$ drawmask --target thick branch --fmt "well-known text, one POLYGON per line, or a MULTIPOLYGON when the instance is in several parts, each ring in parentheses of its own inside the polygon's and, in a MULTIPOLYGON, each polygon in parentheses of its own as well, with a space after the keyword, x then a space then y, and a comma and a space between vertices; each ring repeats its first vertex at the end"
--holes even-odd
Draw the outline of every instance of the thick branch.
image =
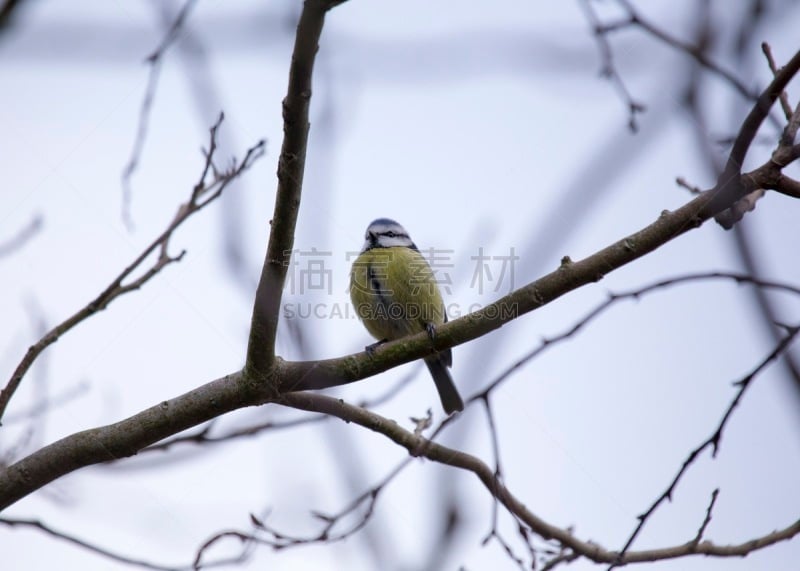
POLYGON ((246 363, 246 369, 265 376, 275 357, 274 349, 280 310, 280 302, 294 242, 294 236, 301 196, 309 128, 309 108, 312 91, 312 72, 325 15, 331 3, 320 0, 306 0, 299 20, 290 70, 287 94, 283 102, 284 136, 277 172, 278 185, 268 247, 254 301, 246 363))
POLYGON ((740 128, 728 158, 724 169, 712 191, 713 198, 700 214, 704 219, 723 210, 720 206, 722 203, 731 204, 747 194, 741 179, 741 170, 746 155, 761 125, 768 115, 771 107, 780 96, 790 81, 800 69, 800 51, 798 51, 785 66, 776 73, 773 79, 757 100, 740 128))
POLYGON ((86 466, 134 455, 144 447, 232 410, 264 402, 240 374, 236 373, 218 379, 171 400, 165 401, 117 423, 72 434, 41 449, 0 472, 0 510, 59 477, 86 466))
POLYGON ((12 16, 15 16, 19 12, 18 7, 22 4, 22 0, 5 0, 0 7, 0 30, 9 26, 12 21, 12 16))
MULTIPOLYGON (((551 302, 574 289, 600 280, 607 274, 649 253, 667 242, 700 225, 719 210, 709 210, 709 204, 718 197, 716 188, 704 192, 676 211, 664 211, 655 222, 580 261, 574 262, 566 258, 558 269, 477 311, 437 327, 435 342, 423 333, 381 345, 372 354, 362 353, 327 360, 287 363, 289 375, 278 379, 280 393, 302 390, 328 388, 354 382, 428 355, 434 349, 439 351, 473 340, 499 328, 516 318, 551 302)), ((744 176, 746 189, 753 185, 769 188, 772 179, 781 173, 773 162, 769 162, 744 176)), ((730 202, 718 202, 716 209, 723 210, 730 207, 738 197, 726 194, 730 202)))

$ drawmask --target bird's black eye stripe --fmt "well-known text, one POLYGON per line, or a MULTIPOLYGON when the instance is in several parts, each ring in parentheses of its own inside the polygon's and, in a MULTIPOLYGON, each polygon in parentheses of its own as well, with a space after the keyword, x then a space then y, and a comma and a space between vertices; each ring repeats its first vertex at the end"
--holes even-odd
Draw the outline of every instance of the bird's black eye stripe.
POLYGON ((390 237, 395 237, 398 235, 393 231, 387 231, 385 234, 385 236, 390 237))

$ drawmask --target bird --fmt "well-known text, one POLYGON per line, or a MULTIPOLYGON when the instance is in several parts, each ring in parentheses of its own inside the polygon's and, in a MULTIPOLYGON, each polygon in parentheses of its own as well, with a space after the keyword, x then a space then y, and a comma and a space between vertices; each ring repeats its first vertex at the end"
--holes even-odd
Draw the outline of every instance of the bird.
MULTIPOLYGON (((367 226, 363 248, 353 264, 350 277, 350 295, 355 311, 369 333, 379 341, 365 348, 370 353, 382 343, 425 331, 433 338, 435 334, 435 328, 447 321, 445 306, 433 271, 403 226, 390 218, 378 218, 367 226)), ((452 352, 449 348, 426 357, 424 361, 432 376, 444 410, 448 415, 463 410, 464 405, 448 369, 452 364, 452 352)))

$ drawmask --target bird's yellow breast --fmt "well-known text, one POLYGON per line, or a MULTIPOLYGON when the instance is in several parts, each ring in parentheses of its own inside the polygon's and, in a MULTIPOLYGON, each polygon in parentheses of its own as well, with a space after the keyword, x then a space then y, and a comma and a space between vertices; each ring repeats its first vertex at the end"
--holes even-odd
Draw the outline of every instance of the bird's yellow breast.
POLYGON ((351 271, 350 294, 357 313, 370 333, 377 339, 395 339, 425 330, 428 324, 439 325, 445 321, 444 304, 433 272, 424 257, 416 250, 404 247, 373 248, 360 254, 354 263, 351 271))

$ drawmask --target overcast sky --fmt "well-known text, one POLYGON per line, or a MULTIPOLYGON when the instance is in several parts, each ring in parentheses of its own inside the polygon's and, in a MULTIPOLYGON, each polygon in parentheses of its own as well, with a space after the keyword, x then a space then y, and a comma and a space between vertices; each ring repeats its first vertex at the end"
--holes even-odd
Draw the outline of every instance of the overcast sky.
MULTIPOLYGON (((279 352, 287 359, 331 358, 358 351, 373 341, 347 307, 348 268, 371 219, 390 216, 404 224, 421 250, 434 250, 451 318, 466 313, 558 267, 563 256, 581 259, 655 220, 662 210, 677 208, 691 198, 675 177, 707 189, 714 179, 697 134, 722 158, 748 105, 722 79, 704 75, 701 108, 708 123, 699 127, 682 107, 691 61, 634 29, 613 36, 614 59, 631 95, 646 106, 632 134, 626 104, 610 82, 600 77, 598 49, 578 2, 371 2, 351 0, 328 15, 317 62, 306 175, 285 310, 305 339, 299 345, 282 322, 279 352)), ((282 132, 281 111, 298 10, 294 2, 197 2, 182 36, 164 58, 141 152, 126 200, 120 178, 134 146, 150 69, 144 60, 159 44, 180 3, 63 1, 29 2, 0 38, 0 166, 0 244, 37 219, 41 227, 22 248, 0 257, 0 368, 7 379, 30 343, 91 300, 165 228, 200 176, 209 127, 222 109, 221 162, 266 138, 267 154, 217 203, 184 225, 170 243, 173 255, 187 249, 185 259, 66 335, 44 353, 13 402, 0 433, 1 450, 18 446, 16 457, 79 430, 112 423, 237 369, 243 365, 253 295, 268 236, 282 132), (29 413, 45 395, 64 402, 32 421, 29 413)), ((691 449, 710 436, 735 393, 732 383, 748 374, 774 347, 746 285, 710 280, 680 285, 615 305, 574 338, 543 353, 509 378, 493 397, 505 484, 538 516, 612 549, 621 548, 645 508, 663 491, 691 449)), ((128 556, 166 565, 189 564, 201 542, 222 529, 248 529, 252 512, 286 533, 309 534, 320 527, 311 511, 335 512, 390 473, 407 455, 380 435, 330 420, 208 448, 188 446, 73 473, 14 505, 4 516, 29 517, 128 556)), ((717 459, 704 454, 646 528, 635 548, 677 545, 694 537, 715 487, 721 490, 706 537, 720 544, 737 543, 788 525, 798 518, 800 402, 782 366, 774 364, 756 379, 729 423, 717 459)), ((396 570, 432 566, 449 502, 457 503, 462 525, 440 569, 516 569, 498 543, 480 544, 492 525, 492 500, 473 475, 416 460, 380 494, 373 520, 362 532, 337 545, 256 551, 242 569, 369 570, 388 560, 396 570)), ((453 377, 467 399, 545 339, 568 329, 609 296, 690 272, 742 271, 733 233, 708 223, 635 262, 475 342, 454 349, 453 377)), ((715 3, 712 17, 719 44, 713 55, 750 89, 770 79, 758 44, 767 39, 781 62, 797 51, 798 9, 789 3, 749 31, 754 38, 739 61, 730 56, 745 3, 715 3)), ((787 197, 769 194, 743 224, 765 278, 800 285, 798 205, 787 197)), ((410 373, 415 378, 375 411, 407 427, 431 407, 436 423, 443 417, 433 385, 418 362, 331 392, 351 403, 377 397, 410 373)), ((0 529, 0 549, 14 569, 128 569, 33 530, 0 529)), ((652 566, 663 571, 786 569, 800 558, 797 539, 737 560, 684 559, 652 566)), ((440 439, 494 462, 486 415, 475 402, 440 439)), ((648 2, 646 14, 670 33, 689 41, 696 26, 695 2, 648 2)), ((271 405, 224 416, 214 427, 221 432, 261 422, 301 418, 298 412, 271 405)), ((775 296, 783 323, 796 324, 800 316, 798 296, 775 296)), ((765 128, 747 163, 760 165, 772 150, 776 131, 765 128)), ((512 519, 500 510, 500 529, 518 555, 528 557, 512 519)), ((236 553, 233 541, 210 555, 236 553)), ((582 560, 569 569, 596 569, 582 560)), ((614 16, 605 1, 601 17, 614 16)))

